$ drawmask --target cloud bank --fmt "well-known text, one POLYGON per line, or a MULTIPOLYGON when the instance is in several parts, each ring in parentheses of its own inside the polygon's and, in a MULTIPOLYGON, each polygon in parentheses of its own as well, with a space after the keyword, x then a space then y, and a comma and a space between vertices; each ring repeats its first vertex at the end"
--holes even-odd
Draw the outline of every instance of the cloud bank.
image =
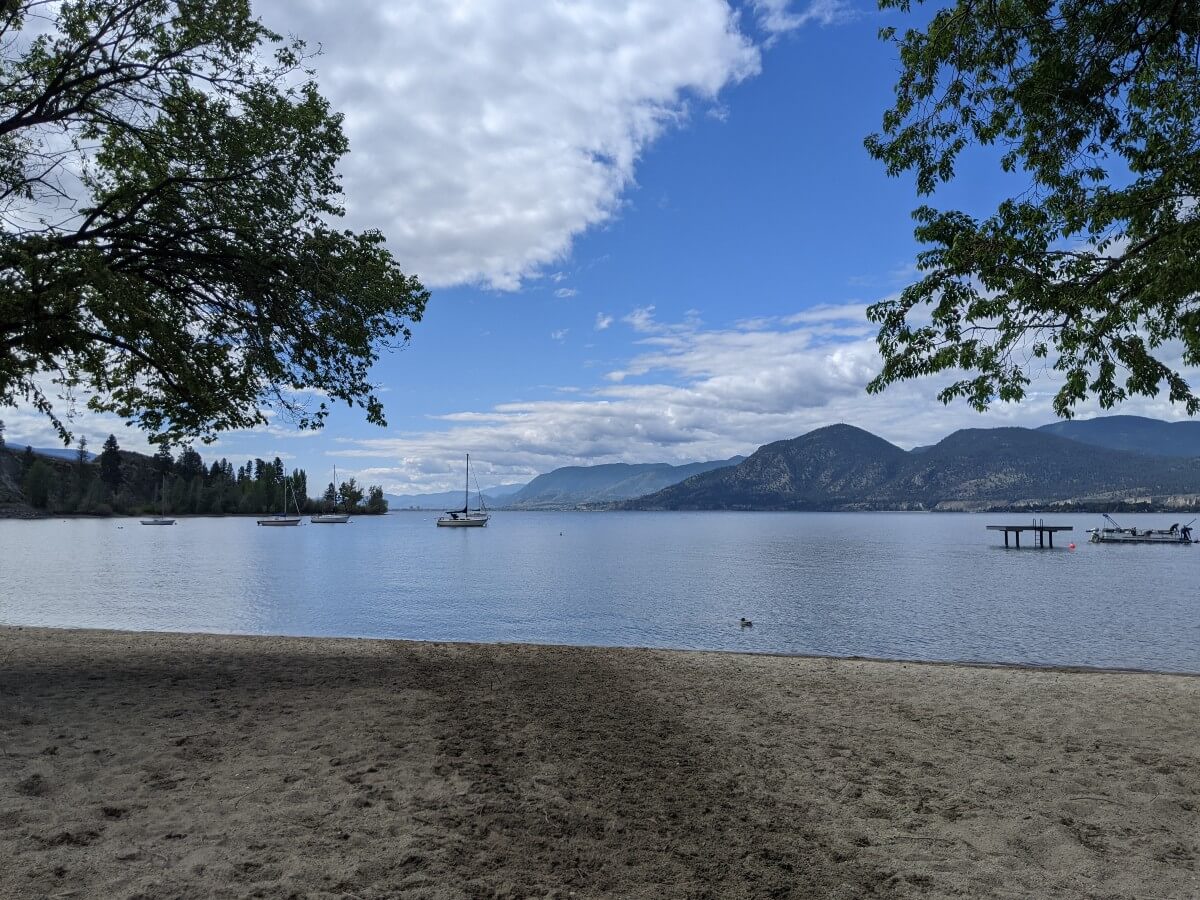
POLYGON ((736 15, 723 0, 585 0, 550 4, 497 0, 378 3, 365 0, 265 0, 255 7, 264 23, 280 32, 296 34, 323 51, 315 62, 321 89, 344 115, 351 152, 342 165, 350 226, 380 228, 403 266, 432 287, 474 283, 508 291, 568 254, 575 236, 615 215, 640 155, 665 128, 686 118, 690 98, 712 105, 723 88, 760 72, 760 50, 739 29, 736 15))
MULTIPOLYGON (((790 316, 756 318, 720 328, 706 327, 695 315, 682 322, 659 322, 651 308, 634 309, 621 320, 635 342, 633 355, 602 375, 604 383, 550 399, 501 404, 487 410, 463 411, 443 416, 424 432, 361 440, 343 440, 330 452, 395 492, 451 489, 461 476, 461 455, 469 450, 481 484, 520 481, 562 465, 616 462, 688 462, 748 453, 763 444, 840 422, 861 426, 905 448, 934 442, 960 427, 1037 426, 1055 420, 1050 401, 1057 383, 1049 371, 1036 380, 1027 400, 1016 406, 999 405, 983 416, 960 402, 945 407, 933 400, 945 377, 893 385, 881 396, 867 396, 864 388, 880 367, 871 324, 866 321, 863 303, 816 307, 790 316)), ((1112 412, 1178 419, 1183 414, 1164 400, 1137 399, 1112 412)), ((1077 410, 1083 417, 1103 412, 1093 405, 1077 410)))

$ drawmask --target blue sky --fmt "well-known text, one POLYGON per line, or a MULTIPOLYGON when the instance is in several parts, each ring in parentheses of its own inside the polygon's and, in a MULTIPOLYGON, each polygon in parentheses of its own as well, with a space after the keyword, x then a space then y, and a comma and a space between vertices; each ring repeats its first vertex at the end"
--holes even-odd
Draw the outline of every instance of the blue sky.
MULTIPOLYGON (((390 427, 370 427, 358 412, 338 408, 321 434, 303 436, 283 420, 264 430, 226 435, 203 456, 281 456, 322 483, 331 467, 398 492, 458 486, 462 453, 471 451, 484 484, 524 480, 558 465, 721 458, 840 420, 863 426, 903 446, 932 442, 958 427, 1049 422, 1052 381, 1039 381, 1028 403, 979 415, 962 406, 944 407, 935 400, 937 382, 916 382, 870 398, 862 390, 878 366, 864 306, 898 290, 913 276, 912 180, 890 178, 862 147, 888 106, 899 63, 877 29, 906 19, 857 2, 765 0, 734 5, 718 0, 578 0, 550 5, 484 0, 469 4, 266 0, 255 7, 267 24, 322 46, 316 63, 322 88, 345 117, 352 150, 343 167, 349 226, 382 229, 402 266, 432 287, 432 301, 407 350, 384 358, 375 370, 390 427)), ((985 155, 968 161, 935 202, 984 213, 1010 187, 985 155)), ((145 442, 109 419, 84 414, 77 425, 95 444, 111 429, 133 449, 145 442)), ((48 430, 28 410, 6 416, 11 437, 49 444, 48 430)), ((1122 410, 1177 418, 1165 404, 1145 403, 1122 410)))

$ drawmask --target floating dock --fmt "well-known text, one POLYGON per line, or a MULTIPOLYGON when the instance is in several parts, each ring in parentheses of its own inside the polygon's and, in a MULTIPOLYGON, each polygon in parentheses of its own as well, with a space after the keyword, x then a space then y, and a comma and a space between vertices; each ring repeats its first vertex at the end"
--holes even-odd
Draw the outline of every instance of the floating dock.
POLYGON ((1053 538, 1055 533, 1073 531, 1073 526, 1063 525, 1047 525, 1038 523, 1019 525, 986 525, 987 530, 1004 532, 1004 544, 1006 548, 1010 547, 1009 537, 1010 533, 1014 536, 1016 549, 1021 547, 1021 533, 1026 532, 1035 532, 1035 546, 1041 548, 1048 546, 1053 549, 1053 538))

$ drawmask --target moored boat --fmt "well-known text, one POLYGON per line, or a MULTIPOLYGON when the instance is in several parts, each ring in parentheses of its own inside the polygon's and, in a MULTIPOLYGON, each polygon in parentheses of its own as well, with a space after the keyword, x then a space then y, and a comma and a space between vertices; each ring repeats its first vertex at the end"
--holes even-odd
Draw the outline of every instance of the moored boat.
POLYGON ((310 516, 310 522, 314 524, 344 524, 348 522, 350 518, 349 514, 329 513, 323 514, 314 514, 310 516))
POLYGON ((281 514, 257 519, 257 524, 261 526, 298 526, 301 522, 298 502, 289 482, 286 482, 284 492, 284 505, 281 514), (287 495, 290 490, 296 510, 296 515, 287 515, 287 495))
POLYGON ((174 525, 176 520, 173 518, 166 518, 166 477, 164 474, 161 490, 161 514, 148 519, 140 519, 142 525, 174 525))
POLYGON ((1196 542, 1192 537, 1191 522, 1181 526, 1177 522, 1166 529, 1140 529, 1136 527, 1121 527, 1110 515, 1104 514, 1107 525, 1099 528, 1089 529, 1091 543, 1154 544, 1189 545, 1196 542))
POLYGON ((463 508, 445 512, 443 516, 439 517, 436 523, 438 527, 483 527, 487 525, 490 516, 487 512, 482 493, 478 491, 480 507, 473 510, 469 508, 469 489, 470 479, 469 454, 467 454, 466 463, 467 469, 463 508))
MULTIPOLYGON (((310 523, 315 524, 345 524, 349 522, 350 518, 349 513, 327 512, 323 513, 314 514, 310 516, 310 523)), ((336 465, 333 468, 333 480, 330 487, 337 486, 337 478, 336 465)))

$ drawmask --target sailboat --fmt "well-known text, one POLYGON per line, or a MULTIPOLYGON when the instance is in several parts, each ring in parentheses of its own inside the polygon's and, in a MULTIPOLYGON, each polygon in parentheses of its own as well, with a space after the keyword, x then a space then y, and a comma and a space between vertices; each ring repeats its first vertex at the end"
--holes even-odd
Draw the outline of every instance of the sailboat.
POLYGON ((470 479, 469 454, 466 456, 466 486, 464 492, 464 507, 460 510, 447 511, 443 516, 439 517, 436 524, 440 527, 485 527, 490 517, 486 510, 481 491, 479 495, 480 507, 474 511, 469 508, 469 489, 470 479))
POLYGON ((166 476, 164 475, 162 484, 161 495, 161 515, 155 516, 149 519, 142 519, 140 524, 147 525, 174 525, 176 520, 173 518, 166 518, 165 514, 166 510, 166 476))
MULTIPOLYGON (((310 523, 317 524, 344 524, 349 522, 350 517, 348 513, 335 513, 325 513, 315 514, 310 516, 310 523)), ((333 469, 333 485, 337 485, 336 465, 333 469)))
POLYGON ((298 526, 301 521, 298 504, 290 480, 285 480, 284 504, 282 513, 271 517, 257 519, 257 524, 261 526, 298 526), (296 513, 293 517, 287 514, 287 496, 290 491, 296 508, 296 513))

